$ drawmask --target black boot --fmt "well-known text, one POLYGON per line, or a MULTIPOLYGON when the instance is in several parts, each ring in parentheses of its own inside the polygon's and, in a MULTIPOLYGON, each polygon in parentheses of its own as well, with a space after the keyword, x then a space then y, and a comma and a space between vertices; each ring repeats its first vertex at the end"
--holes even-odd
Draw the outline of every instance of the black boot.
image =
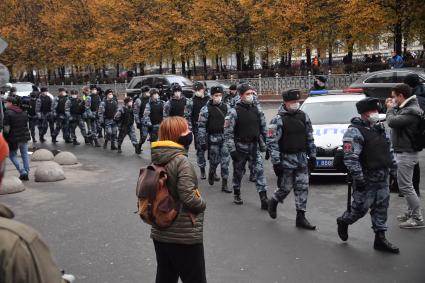
POLYGON ((315 230, 316 228, 316 226, 311 225, 307 219, 305 217, 305 212, 300 210, 297 210, 296 225, 296 227, 309 230, 315 230))
POLYGON ((243 203, 243 202, 240 196, 240 190, 238 189, 234 189, 234 200, 233 202, 238 205, 242 205, 243 203))
POLYGON ((57 143, 56 136, 52 136, 52 143, 56 144, 57 143))
POLYGON ((98 134, 98 138, 100 139, 103 138, 103 135, 101 130, 98 134))
POLYGON ((103 149, 107 149, 108 140, 106 138, 103 145, 103 149))
POLYGON ((203 180, 205 180, 206 179, 205 168, 200 168, 201 176, 200 178, 203 180))
POLYGON ((259 192, 260 199, 261 203, 261 209, 264 210, 268 210, 268 203, 267 192, 265 191, 261 191, 263 192, 259 192))
MULTIPOLYGON (((115 142, 111 141, 111 150, 117 150, 117 148, 115 144, 115 142)), ((119 147, 121 147, 120 145, 119 147)))
POLYGON ((143 144, 139 143, 135 145, 135 153, 138 155, 140 155, 142 151, 141 149, 142 145, 143 144))
POLYGON ((339 236, 342 241, 347 241, 348 239, 348 224, 343 221, 342 218, 343 217, 338 217, 337 220, 338 230, 337 228, 338 234, 339 236))
POLYGON ((99 143, 97 138, 95 137, 93 137, 93 145, 96 147, 101 147, 101 145, 99 143))
POLYGON ((74 143, 68 138, 66 140, 65 138, 65 143, 68 144, 74 143))
POLYGON ((212 168, 210 168, 208 176, 208 182, 211 186, 214 185, 215 177, 214 178, 215 174, 211 169, 212 168))
POLYGON ((388 241, 385 236, 385 232, 383 231, 379 231, 375 233, 374 249, 377 250, 392 253, 397 254, 399 253, 399 249, 388 241))
POLYGON ((91 141, 89 137, 84 137, 85 143, 86 145, 90 145, 91 143, 91 141))
POLYGON ((220 182, 220 177, 218 177, 218 176, 215 172, 214 175, 214 181, 218 182, 219 180, 220 182))
POLYGON ((278 201, 273 197, 271 197, 268 202, 268 212, 270 216, 272 219, 276 219, 277 217, 277 211, 278 201))
POLYGON ((80 145, 80 144, 75 138, 73 141, 73 145, 80 145))
POLYGON ((119 143, 117 150, 118 153, 122 153, 121 146, 119 143))
POLYGON ((45 141, 44 136, 40 135, 40 139, 39 137, 40 141, 40 142, 44 143, 46 140, 45 141))
POLYGON ((227 179, 224 179, 223 177, 222 182, 222 192, 229 193, 233 193, 231 192, 233 191, 228 188, 227 179))
POLYGON ((33 143, 37 143, 37 141, 35 137, 32 138, 33 143))

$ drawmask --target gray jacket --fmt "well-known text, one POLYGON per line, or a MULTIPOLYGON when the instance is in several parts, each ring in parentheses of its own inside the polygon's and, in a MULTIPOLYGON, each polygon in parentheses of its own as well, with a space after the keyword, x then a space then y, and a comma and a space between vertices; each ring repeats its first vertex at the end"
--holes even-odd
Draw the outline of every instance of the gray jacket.
POLYGON ((419 117, 423 112, 419 106, 417 101, 416 96, 412 96, 402 105, 400 107, 390 108, 387 111, 387 116, 386 118, 388 125, 391 129, 391 137, 393 148, 396 153, 407 152, 414 152, 412 140, 417 130, 419 121, 419 117))

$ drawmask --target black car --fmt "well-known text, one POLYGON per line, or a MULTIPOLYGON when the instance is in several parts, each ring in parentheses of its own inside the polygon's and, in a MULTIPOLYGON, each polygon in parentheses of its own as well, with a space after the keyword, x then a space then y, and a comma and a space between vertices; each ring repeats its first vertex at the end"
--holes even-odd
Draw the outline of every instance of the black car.
POLYGON ((401 68, 397 69, 394 69, 378 71, 364 74, 359 79, 352 83, 349 87, 351 89, 362 89, 366 96, 375 97, 384 100, 391 95, 391 88, 400 83, 403 83, 406 76, 409 74, 415 73, 419 75, 421 83, 425 83, 425 70, 421 68, 401 68))
POLYGON ((145 76, 139 76, 133 77, 127 87, 126 92, 127 96, 132 97, 141 93, 141 87, 146 85, 152 88, 156 87, 161 86, 163 90, 168 97, 171 95, 170 90, 170 85, 173 83, 178 83, 182 86, 183 93, 186 97, 190 98, 194 95, 193 85, 192 81, 182 76, 174 75, 147 75, 145 76))

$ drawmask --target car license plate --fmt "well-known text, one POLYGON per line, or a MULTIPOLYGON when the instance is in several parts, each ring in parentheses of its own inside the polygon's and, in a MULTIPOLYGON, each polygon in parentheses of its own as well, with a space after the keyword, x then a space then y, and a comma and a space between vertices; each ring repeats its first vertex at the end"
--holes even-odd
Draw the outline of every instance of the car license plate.
POLYGON ((328 159, 326 160, 316 160, 316 167, 319 168, 333 168, 333 160, 328 160, 328 159))

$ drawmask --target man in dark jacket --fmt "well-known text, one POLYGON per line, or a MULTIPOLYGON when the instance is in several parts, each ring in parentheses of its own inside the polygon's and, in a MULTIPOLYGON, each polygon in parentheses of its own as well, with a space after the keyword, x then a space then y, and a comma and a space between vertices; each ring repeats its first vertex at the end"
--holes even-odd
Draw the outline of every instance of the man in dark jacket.
POLYGON ((53 103, 52 99, 49 95, 47 87, 41 88, 41 93, 39 97, 36 102, 36 110, 37 116, 39 120, 38 129, 39 127, 40 142, 46 142, 44 136, 47 132, 48 128, 50 128, 50 133, 53 138, 54 125, 53 118, 53 103))
POLYGON ((28 175, 30 170, 29 164, 28 149, 28 141, 31 139, 28 127, 28 117, 26 112, 22 110, 19 106, 19 97, 15 96, 8 96, 6 103, 6 110, 4 114, 4 134, 10 150, 9 157, 12 162, 20 174, 20 179, 24 181, 29 181, 28 175), (17 152, 19 148, 23 163, 22 167, 17 157, 17 152))
POLYGON ((55 143, 58 141, 56 139, 62 129, 63 136, 63 140, 64 139, 66 143, 72 143, 69 138, 69 122, 66 116, 65 109, 66 102, 68 99, 68 95, 67 91, 63 88, 59 88, 59 94, 58 96, 54 98, 53 105, 53 116, 56 123, 56 128, 55 126, 54 134, 52 137, 52 142, 55 143))
POLYGON ((33 85, 33 90, 30 94, 30 99, 28 111, 29 127, 33 143, 37 142, 35 134, 35 129, 38 123, 38 119, 36 111, 36 104, 39 97, 40 93, 37 87, 33 85))
POLYGON ((397 175, 397 180, 400 192, 403 194, 407 202, 408 209, 404 214, 396 217, 401 223, 400 228, 425 228, 424 220, 422 214, 420 201, 413 187, 412 179, 413 175, 414 167, 418 162, 418 149, 415 145, 414 137, 420 121, 420 117, 423 113, 419 106, 415 95, 412 95, 412 89, 406 84, 398 84, 392 90, 392 100, 386 100, 387 114, 387 120, 388 126, 392 129, 391 138, 398 166, 397 175))

